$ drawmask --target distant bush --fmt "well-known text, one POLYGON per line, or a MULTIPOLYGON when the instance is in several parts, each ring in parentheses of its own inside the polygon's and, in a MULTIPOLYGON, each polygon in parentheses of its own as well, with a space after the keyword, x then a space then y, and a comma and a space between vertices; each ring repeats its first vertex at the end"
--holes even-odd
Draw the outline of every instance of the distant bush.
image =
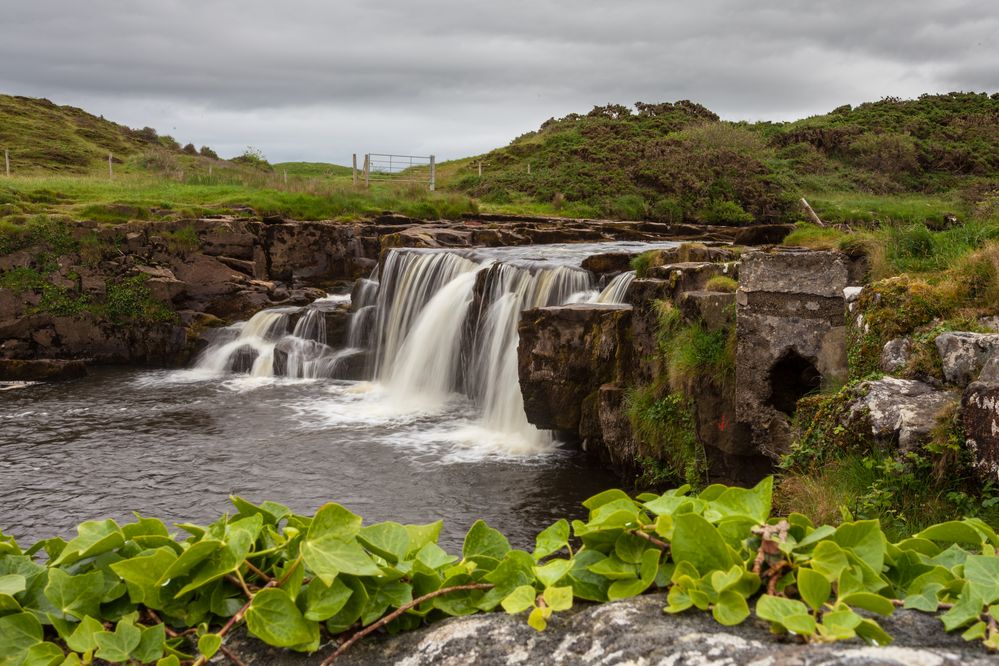
POLYGON ((208 146, 201 146, 199 153, 201 156, 213 159, 219 159, 218 154, 208 146))
POLYGON ((737 203, 733 201, 717 201, 712 201, 700 212, 699 216, 701 220, 709 224, 726 225, 744 225, 753 222, 753 216, 747 212, 737 203))
POLYGON ((193 143, 188 143, 182 148, 182 152, 189 155, 196 155, 199 153, 193 143))

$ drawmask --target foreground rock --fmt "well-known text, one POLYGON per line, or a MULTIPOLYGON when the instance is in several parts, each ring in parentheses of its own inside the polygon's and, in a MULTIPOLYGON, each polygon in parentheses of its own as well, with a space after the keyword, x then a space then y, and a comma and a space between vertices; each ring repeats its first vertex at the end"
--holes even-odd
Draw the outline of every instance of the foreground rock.
MULTIPOLYGON (((577 612, 554 615, 546 632, 539 633, 528 627, 524 617, 498 613, 452 619, 418 631, 357 644, 335 662, 338 666, 368 664, 416 664, 497 666, 515 664, 674 664, 720 664, 817 665, 848 664, 860 666, 876 664, 942 666, 952 664, 991 664, 996 662, 980 647, 964 642, 958 634, 945 635, 938 618, 904 610, 880 622, 896 641, 891 647, 873 647, 857 642, 810 646, 792 638, 773 636, 764 623, 751 620, 735 627, 721 627, 707 613, 691 612, 675 616, 664 615, 665 595, 657 594, 607 604, 587 606, 577 612)), ((240 633, 227 646, 247 665, 320 664, 334 649, 329 645, 310 657, 268 648, 240 633)))
POLYGON ((850 407, 850 420, 856 422, 866 422, 872 435, 879 438, 898 441, 899 449, 904 452, 917 450, 929 440, 941 414, 956 404, 960 397, 956 392, 936 389, 928 384, 914 380, 886 377, 882 379, 861 383, 857 389, 866 394, 850 407))
POLYGON ((54 360, 50 359, 28 360, 22 360, 0 359, 0 381, 28 382, 43 381, 58 381, 78 378, 86 375, 86 367, 84 362, 80 361, 54 360))

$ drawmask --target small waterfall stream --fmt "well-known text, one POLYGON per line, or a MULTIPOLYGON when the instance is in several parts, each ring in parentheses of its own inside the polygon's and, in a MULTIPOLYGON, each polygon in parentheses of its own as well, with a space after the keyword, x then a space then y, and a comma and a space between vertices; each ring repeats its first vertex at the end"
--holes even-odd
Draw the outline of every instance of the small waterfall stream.
POLYGON ((576 265, 547 261, 543 251, 506 257, 500 250, 451 250, 399 249, 388 252, 376 273, 355 283, 352 296, 330 296, 304 308, 280 308, 262 311, 246 322, 227 329, 200 357, 195 368, 213 373, 239 372, 258 377, 283 376, 302 379, 369 379, 390 412, 432 414, 463 398, 472 401, 478 416, 472 425, 454 434, 460 440, 491 443, 504 453, 523 454, 547 450, 554 443, 551 434, 534 428, 526 419, 517 368, 517 328, 522 310, 571 303, 620 303, 636 274, 632 271, 619 274, 600 290, 592 274, 576 265), (350 304, 350 319, 338 350, 327 337, 327 313, 350 304))

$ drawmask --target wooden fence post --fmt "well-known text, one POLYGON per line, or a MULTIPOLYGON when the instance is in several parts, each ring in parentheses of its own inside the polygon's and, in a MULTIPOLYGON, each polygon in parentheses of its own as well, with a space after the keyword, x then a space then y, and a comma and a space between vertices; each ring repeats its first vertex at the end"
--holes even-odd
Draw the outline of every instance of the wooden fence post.
POLYGON ((370 183, 370 154, 365 154, 364 162, 363 166, 364 180, 365 188, 369 187, 370 183))
POLYGON ((10 168, 9 153, 7 149, 4 150, 5 162, 5 166, 6 176, 10 178, 10 168))
POLYGON ((353 186, 357 186, 358 182, 357 167, 357 154, 353 152, 352 159, 352 180, 353 186))
POLYGON ((429 189, 431 192, 435 191, 436 179, 436 166, 435 155, 430 155, 430 180, 429 189))
POLYGON ((109 152, 108 157, 109 179, 113 179, 113 170, 112 161, 113 157, 111 152, 109 152))
POLYGON ((481 177, 482 175, 482 162, 480 159, 478 162, 478 176, 481 177))
POLYGON ((527 174, 530 175, 531 173, 531 165, 528 161, 527 166, 527 174))

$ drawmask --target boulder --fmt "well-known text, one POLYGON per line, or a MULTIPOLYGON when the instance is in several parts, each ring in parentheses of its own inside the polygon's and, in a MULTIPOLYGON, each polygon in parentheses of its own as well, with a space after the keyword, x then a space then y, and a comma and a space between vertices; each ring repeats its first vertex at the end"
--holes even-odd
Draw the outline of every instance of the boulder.
POLYGON ((850 406, 849 419, 852 423, 866 423, 875 437, 892 440, 897 439, 900 450, 904 452, 915 451, 928 441, 941 413, 956 404, 960 397, 955 391, 939 390, 928 384, 914 380, 886 377, 882 379, 860 383, 857 390, 864 395, 850 406))
POLYGON ((962 427, 966 440, 966 446, 972 456, 973 466, 982 482, 999 482, 999 382, 974 382, 968 385, 962 397, 960 416, 962 427))
POLYGON ((592 304, 575 304, 561 307, 548 307, 525 311, 519 324, 518 371, 528 420, 539 428, 558 430, 575 435, 579 433, 581 406, 585 398, 605 383, 613 380, 618 373, 623 349, 627 348, 626 339, 632 308, 626 305, 592 304))
POLYGON ((669 282, 671 295, 674 301, 682 292, 704 290, 709 280, 717 276, 725 276, 737 278, 739 268, 737 263, 687 262, 657 266, 648 270, 649 277, 669 282))
POLYGON ((912 348, 911 340, 907 337, 902 337, 891 340, 885 344, 880 357, 880 369, 887 374, 894 374, 904 369, 907 365, 910 359, 912 348))
POLYGON ((624 252, 609 252, 590 256, 582 261, 581 267, 598 275, 614 274, 630 270, 630 263, 635 254, 624 252))
POLYGON ((230 357, 229 364, 229 369, 231 372, 249 374, 252 370, 254 364, 259 355, 259 351, 247 344, 241 346, 234 351, 230 357))
POLYGON ((713 331, 726 329, 735 324, 735 293, 712 292, 699 290, 681 293, 677 301, 677 305, 688 323, 700 322, 707 330, 713 331))
POLYGON ((966 386, 976 379, 987 361, 999 351, 999 334, 988 334, 968 332, 945 332, 937 336, 935 343, 940 356, 945 380, 960 387, 966 386))
MULTIPOLYGON (((524 613, 514 615, 498 612, 447 619, 411 632, 376 634, 357 643, 335 661, 338 666, 433 664, 437 666, 508 666, 512 664, 541 664, 560 666, 628 664, 633 666, 714 664, 725 666, 736 664, 834 666, 983 666, 996 662, 979 641, 965 642, 957 631, 947 635, 932 614, 898 608, 890 617, 876 619, 894 640, 889 647, 874 647, 859 639, 835 643, 809 643, 773 635, 767 623, 753 618, 735 626, 720 626, 709 613, 694 610, 677 614, 666 614, 661 610, 667 605, 666 594, 656 593, 603 604, 577 602, 571 611, 553 613, 544 632, 529 628, 524 613)), ((325 644, 313 656, 270 648, 238 629, 227 638, 226 649, 243 663, 276 666, 305 666, 321 664, 335 651, 335 640, 325 644)))

